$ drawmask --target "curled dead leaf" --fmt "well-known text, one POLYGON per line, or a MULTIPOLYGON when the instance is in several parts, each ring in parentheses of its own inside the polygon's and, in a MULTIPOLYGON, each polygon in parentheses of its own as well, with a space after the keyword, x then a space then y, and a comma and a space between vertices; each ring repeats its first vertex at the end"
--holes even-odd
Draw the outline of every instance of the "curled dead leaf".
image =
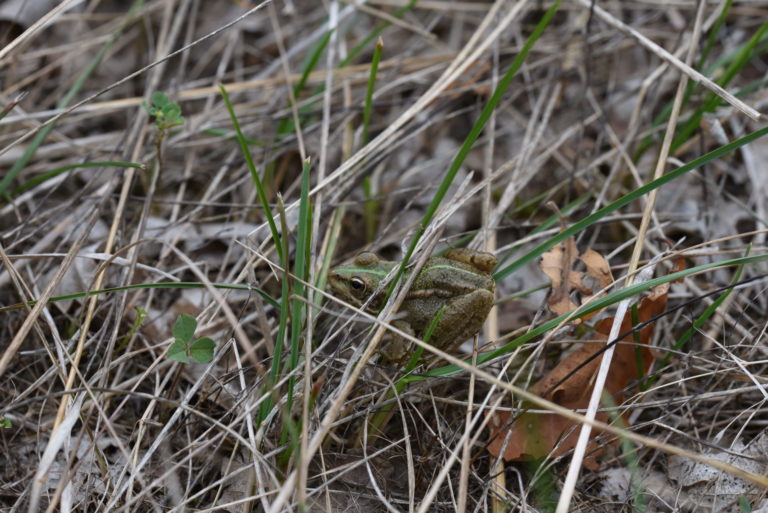
MULTIPOLYGON (((552 291, 547 301, 550 311, 558 315, 570 313, 597 296, 595 292, 605 288, 612 284, 613 280, 607 260, 601 255, 595 251, 590 249, 580 256, 576 247, 574 239, 571 237, 553 247, 550 251, 543 254, 540 263, 541 270, 551 281, 552 291), (587 270, 586 274, 572 269, 578 259, 583 261, 587 270), (571 297, 573 292, 579 292, 585 296, 581 302, 577 302, 571 297)), ((592 317, 600 312, 594 312, 572 322, 577 324, 592 317)))
POLYGON ((580 258, 586 267, 588 275, 596 280, 600 289, 604 289, 610 286, 614 281, 608 262, 602 255, 592 249, 588 249, 580 258))
POLYGON ((574 276, 570 276, 569 272, 576 261, 579 255, 573 238, 569 238, 564 241, 556 245, 550 250, 542 254, 540 265, 542 272, 549 277, 553 289, 557 289, 561 287, 564 282, 569 284, 573 281, 581 281, 580 277, 581 273, 574 273, 574 276))
MULTIPOLYGON (((579 424, 554 414, 534 412, 532 405, 524 405, 522 413, 513 419, 509 412, 498 413, 492 421, 487 449, 495 458, 501 454, 506 461, 526 461, 561 456, 574 447, 577 441, 579 424)), ((645 323, 665 311, 669 288, 668 284, 655 287, 637 306, 637 323, 632 322, 632 312, 628 312, 622 321, 620 333, 629 333, 616 344, 610 370, 605 385, 605 391, 611 395, 615 404, 623 403, 625 392, 635 383, 646 375, 652 362, 652 354, 648 347, 655 326, 651 322, 636 333, 631 329, 638 323, 645 323)), ((594 381, 614 318, 607 318, 597 323, 592 343, 585 343, 569 354, 545 376, 532 387, 532 392, 559 405, 573 410, 586 409, 594 386, 594 381)), ((593 440, 588 447, 588 456, 583 463, 589 468, 597 468, 604 444, 599 445, 593 440)), ((607 412, 597 412, 596 419, 607 423, 609 419, 607 412)))

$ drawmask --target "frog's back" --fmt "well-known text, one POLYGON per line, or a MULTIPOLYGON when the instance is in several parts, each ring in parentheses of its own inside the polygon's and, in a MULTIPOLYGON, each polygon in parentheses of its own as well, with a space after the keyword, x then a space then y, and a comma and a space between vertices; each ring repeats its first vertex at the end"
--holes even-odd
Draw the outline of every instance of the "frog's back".
POLYGON ((493 292, 495 288, 495 282, 490 274, 480 270, 470 264, 438 256, 429 258, 413 286, 417 289, 425 289, 436 288, 453 290, 458 293, 464 293, 479 289, 483 289, 493 292))

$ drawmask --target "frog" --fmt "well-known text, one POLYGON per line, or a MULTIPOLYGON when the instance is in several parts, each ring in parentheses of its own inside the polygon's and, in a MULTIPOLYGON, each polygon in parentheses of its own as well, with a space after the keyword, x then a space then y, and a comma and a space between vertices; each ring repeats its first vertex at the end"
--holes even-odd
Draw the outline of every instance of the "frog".
MULTIPOLYGON (((430 256, 411 285, 392 325, 410 335, 422 338, 435 317, 440 312, 440 316, 428 341, 432 346, 447 352, 453 351, 463 342, 476 334, 481 328, 494 303, 495 293, 495 282, 491 274, 497 263, 496 257, 490 253, 464 248, 455 248, 447 251, 441 256, 430 256)), ((359 307, 366 305, 366 311, 376 315, 384 305, 387 291, 381 289, 380 284, 387 274, 401 262, 387 261, 370 252, 364 252, 357 255, 351 264, 334 267, 329 274, 329 284, 335 296, 359 307)), ((410 342, 402 336, 393 335, 390 340, 383 342, 380 352, 389 362, 402 363, 412 352, 410 342)), ((406 270, 405 280, 411 271, 406 270)))

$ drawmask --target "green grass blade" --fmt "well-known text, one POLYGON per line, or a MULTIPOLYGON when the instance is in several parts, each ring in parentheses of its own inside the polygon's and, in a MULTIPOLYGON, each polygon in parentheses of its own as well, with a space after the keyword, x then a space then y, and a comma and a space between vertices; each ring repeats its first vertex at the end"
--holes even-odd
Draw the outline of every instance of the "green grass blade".
POLYGON ((706 62, 725 22, 732 6, 733 0, 726 0, 723 4, 719 15, 715 22, 712 26, 708 34, 707 40, 703 49, 702 49, 700 58, 698 63, 697 70, 703 70, 706 62))
MULTIPOLYGON (((293 371, 298 367, 301 348, 302 338, 306 336, 305 321, 309 302, 307 296, 307 290, 304 283, 309 281, 311 236, 312 236, 311 206, 309 197, 311 164, 307 158, 303 165, 301 183, 300 201, 296 248, 294 263, 294 277, 291 298, 291 325, 290 352, 285 372, 291 374, 289 378, 284 418, 285 420, 281 436, 282 445, 290 439, 290 450, 286 451, 280 460, 287 462, 292 453, 297 459, 301 456, 298 449, 300 445, 298 436, 300 431, 292 416, 296 379, 296 375, 293 371)), ((303 342, 310 345, 310 339, 303 342)))
MULTIPOLYGON (((271 411, 275 400, 279 399, 279 391, 274 388, 280 377, 280 371, 283 361, 283 353, 284 345, 288 343, 287 336, 289 326, 290 300, 292 281, 287 263, 283 269, 283 278, 281 282, 281 306, 278 318, 278 329, 269 374, 265 380, 263 390, 263 394, 268 396, 261 405, 259 423, 265 420, 271 411)), ((278 193, 278 210, 280 214, 281 225, 283 233, 289 233, 282 196, 278 193)), ((282 237, 278 251, 285 256, 287 262, 289 254, 289 237, 282 237)), ((282 417, 289 421, 290 416, 286 414, 282 417)))
POLYGON ((373 97, 378 69, 383 49, 383 41, 379 39, 375 48, 372 59, 368 82, 367 84, 363 115, 362 134, 360 147, 365 146, 369 139, 369 130, 372 108, 373 97))
POLYGON ((300 78, 294 86, 294 94, 297 99, 305 87, 311 73, 316 67, 319 60, 326 48, 330 40, 334 30, 329 30, 321 39, 316 47, 303 67, 302 74, 300 78))
MULTIPOLYGON (((291 351, 288 363, 288 372, 292 372, 298 365, 301 346, 301 339, 305 332, 304 324, 308 302, 305 298, 307 292, 304 283, 309 281, 310 256, 311 238, 312 234, 311 207, 309 196, 310 184, 310 173, 311 165, 308 160, 304 162, 302 173, 297 238, 294 267, 294 276, 298 279, 293 281, 292 306, 291 333, 291 351)), ((289 389, 287 410, 291 410, 295 377, 292 376, 289 381, 289 389)))
MULTIPOLYGON (((272 363, 269 376, 264 385, 264 394, 273 394, 273 384, 277 382, 282 358, 283 347, 286 341, 286 337, 289 308, 290 286, 288 278, 288 251, 287 244, 288 236, 285 232, 285 241, 280 235, 266 195, 265 189, 257 171, 246 140, 243 134, 228 95, 224 87, 220 84, 219 88, 228 110, 240 145, 256 189, 259 200, 264 210, 281 265, 286 272, 281 287, 281 295, 282 299, 280 304, 278 332, 276 339, 272 363)), ((261 405, 259 417, 259 423, 263 421, 272 409, 272 399, 268 397, 261 405)))
POLYGON ((101 161, 99 162, 89 162, 70 165, 61 167, 36 177, 15 188, 11 194, 15 196, 61 174, 74 169, 94 167, 110 167, 133 168, 142 169, 144 166, 140 164, 131 162, 101 161))
MULTIPOLYGON (((369 140, 369 130, 372 111, 373 95, 380 61, 383 49, 383 43, 380 38, 376 46, 372 59, 363 112, 362 132, 360 146, 365 146, 369 140)), ((374 240, 377 227, 377 220, 379 208, 379 202, 372 199, 373 195, 370 175, 363 178, 363 192, 365 200, 363 207, 366 235, 366 241, 371 242, 374 240)))
MULTIPOLYGON (((255 165, 248 146, 247 140, 243 134, 238 120, 233 108, 228 94, 225 88, 220 83, 219 88, 225 103, 236 132, 236 137, 240 145, 254 184, 256 188, 258 197, 261 204, 271 232, 274 244, 278 248, 282 248, 281 237, 279 233, 261 180, 256 169, 255 165)), ((282 251, 278 251, 281 265, 284 269, 287 269, 287 255, 282 251)))

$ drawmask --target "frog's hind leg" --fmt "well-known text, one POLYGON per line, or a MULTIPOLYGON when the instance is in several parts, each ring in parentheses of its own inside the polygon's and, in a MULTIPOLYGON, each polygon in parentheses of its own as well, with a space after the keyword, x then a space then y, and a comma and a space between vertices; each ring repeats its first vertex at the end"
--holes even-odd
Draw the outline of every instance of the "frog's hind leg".
POLYGON ((430 338, 429 343, 447 352, 451 351, 457 347, 463 342, 474 335, 481 329, 494 301, 494 294, 487 290, 481 289, 455 299, 445 305, 442 310, 442 314, 430 338))
POLYGON ((449 259, 467 264, 487 273, 491 273, 497 264, 497 259, 493 254, 481 251, 478 251, 467 248, 454 248, 445 253, 444 257, 449 259))

